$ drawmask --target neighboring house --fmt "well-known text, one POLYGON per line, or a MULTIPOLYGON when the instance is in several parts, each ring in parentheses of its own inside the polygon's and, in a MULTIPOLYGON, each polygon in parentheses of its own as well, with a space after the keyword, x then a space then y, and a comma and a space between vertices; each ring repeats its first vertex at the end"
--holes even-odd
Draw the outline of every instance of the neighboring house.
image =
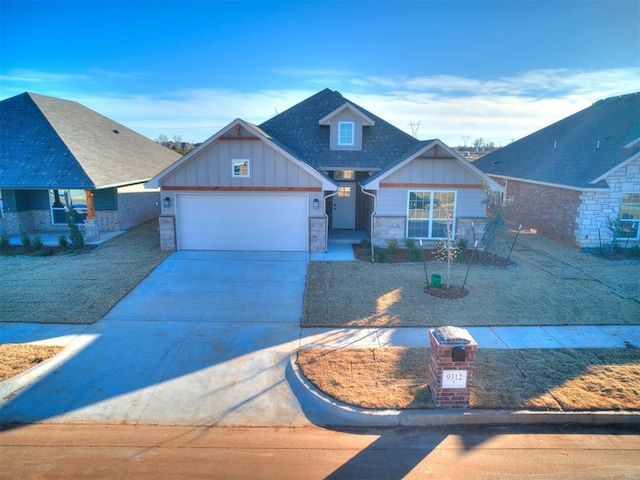
POLYGON ((510 220, 538 230, 541 234, 568 244, 585 248, 600 247, 601 243, 612 242, 606 224, 619 219, 625 238, 621 243, 636 244, 640 242, 638 223, 640 216, 640 93, 636 93, 602 100, 579 112, 475 161, 474 165, 502 183, 505 195, 510 201, 506 214, 510 220))
POLYGON ((101 231, 119 231, 156 217, 160 214, 159 193, 144 189, 144 183, 165 167, 176 161, 181 155, 75 102, 29 93, 24 93, 0 102, 0 234, 10 235, 38 231, 67 231, 67 211, 72 207, 86 240, 97 240, 101 231))
POLYGON ((487 183, 498 192, 500 186, 439 140, 419 141, 345 98, 340 93, 326 89, 257 126, 238 118, 151 180, 147 185, 161 188, 163 206, 160 221, 161 244, 164 249, 235 250, 326 251, 328 229, 365 230, 375 244, 382 245, 394 238, 402 244, 407 237, 434 241, 445 237, 449 215, 452 231, 471 236, 471 221, 483 222, 486 217, 483 186, 487 183))

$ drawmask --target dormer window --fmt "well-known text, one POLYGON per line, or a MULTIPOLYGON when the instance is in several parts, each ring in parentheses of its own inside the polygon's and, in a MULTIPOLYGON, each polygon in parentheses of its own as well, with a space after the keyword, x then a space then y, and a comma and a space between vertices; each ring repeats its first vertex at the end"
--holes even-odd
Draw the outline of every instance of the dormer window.
POLYGON ((339 122, 338 127, 338 145, 345 146, 354 146, 354 135, 355 131, 354 128, 354 122, 339 122))
POLYGON ((375 125, 374 120, 349 103, 347 102, 324 117, 319 120, 319 125, 330 126, 330 139, 329 150, 345 150, 358 151, 363 149, 363 127, 371 127, 375 125))

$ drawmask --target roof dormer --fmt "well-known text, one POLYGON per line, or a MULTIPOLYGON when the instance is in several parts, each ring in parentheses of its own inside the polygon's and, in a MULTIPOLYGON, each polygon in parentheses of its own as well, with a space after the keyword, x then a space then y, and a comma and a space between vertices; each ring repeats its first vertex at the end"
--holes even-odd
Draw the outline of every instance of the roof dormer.
POLYGON ((347 102, 324 117, 319 121, 319 125, 330 126, 330 150, 362 150, 363 127, 375 125, 375 121, 348 102, 347 102))

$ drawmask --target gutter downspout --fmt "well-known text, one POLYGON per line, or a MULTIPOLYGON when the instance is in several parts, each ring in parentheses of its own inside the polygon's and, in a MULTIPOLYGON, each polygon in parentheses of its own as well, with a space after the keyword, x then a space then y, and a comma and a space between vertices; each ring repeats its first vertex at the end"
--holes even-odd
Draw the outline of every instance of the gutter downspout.
POLYGON ((323 211, 323 215, 325 218, 325 253, 327 253, 328 249, 328 229, 329 217, 326 211, 326 201, 327 199, 332 197, 338 195, 339 191, 337 191, 333 193, 325 196, 323 196, 324 207, 323 211))
POLYGON ((371 193, 366 192, 363 186, 360 185, 362 193, 369 196, 373 198, 373 209, 371 214, 370 223, 370 228, 371 260, 374 264, 374 240, 373 242, 374 236, 374 217, 376 213, 377 203, 377 196, 371 193))

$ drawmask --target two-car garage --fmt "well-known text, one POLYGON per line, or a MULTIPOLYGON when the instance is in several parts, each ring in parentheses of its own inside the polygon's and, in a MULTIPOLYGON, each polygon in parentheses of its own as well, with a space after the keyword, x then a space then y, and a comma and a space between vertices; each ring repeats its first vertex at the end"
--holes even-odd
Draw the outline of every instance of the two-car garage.
POLYGON ((309 245, 308 195, 299 194, 257 193, 253 194, 243 193, 181 193, 175 195, 177 246, 178 250, 251 250, 274 251, 308 251, 309 245))

